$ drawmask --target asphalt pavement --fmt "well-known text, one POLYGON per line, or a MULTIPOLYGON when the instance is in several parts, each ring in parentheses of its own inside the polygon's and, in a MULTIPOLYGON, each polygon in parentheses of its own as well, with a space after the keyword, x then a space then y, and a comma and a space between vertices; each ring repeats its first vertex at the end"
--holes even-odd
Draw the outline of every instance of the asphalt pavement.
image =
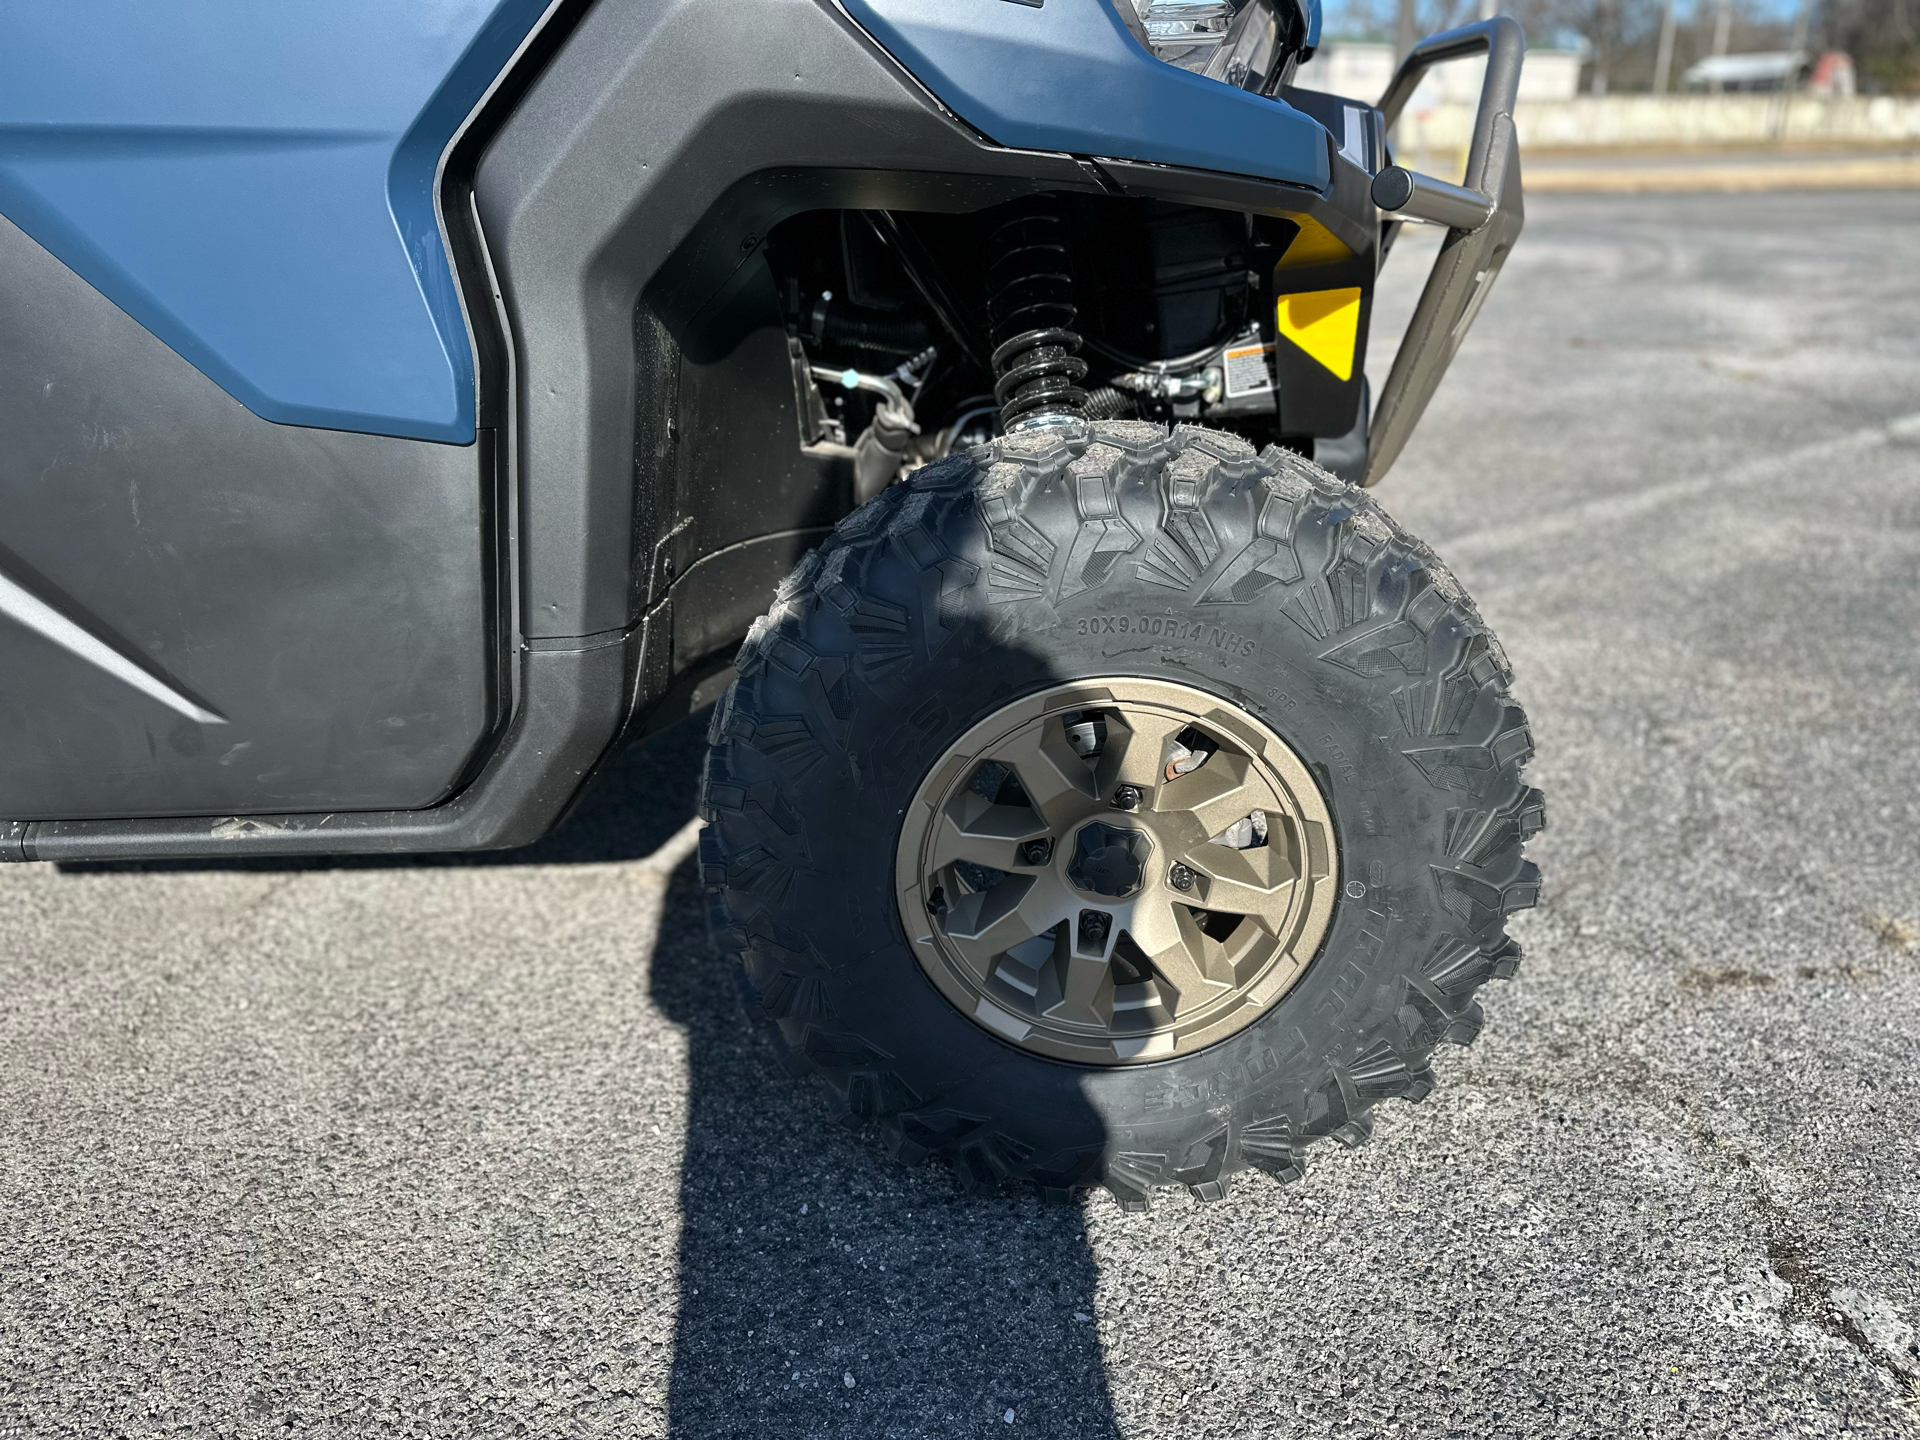
MULTIPOLYGON (((1323 1436, 1920 1436, 1920 599, 1920 193, 1535 198, 1526 234, 1382 500, 1448 559, 1505 642, 1532 718, 1551 828, 1535 845, 1547 892, 1516 928, 1528 954, 1517 979, 1491 989, 1482 1038, 1439 1056, 1431 1099, 1386 1107, 1370 1145, 1316 1148, 1301 1184, 1247 1180, 1219 1205, 1169 1197, 1151 1215, 962 1196, 940 1167, 903 1168, 773 1069, 707 942, 688 844, 700 735, 687 726, 625 756, 574 823, 535 852, 483 862, 129 870, 0 867, 0 1436, 1318 1437, 1323 1436)), ((1431 242, 1408 236, 1380 300, 1382 324, 1406 312, 1431 242)))

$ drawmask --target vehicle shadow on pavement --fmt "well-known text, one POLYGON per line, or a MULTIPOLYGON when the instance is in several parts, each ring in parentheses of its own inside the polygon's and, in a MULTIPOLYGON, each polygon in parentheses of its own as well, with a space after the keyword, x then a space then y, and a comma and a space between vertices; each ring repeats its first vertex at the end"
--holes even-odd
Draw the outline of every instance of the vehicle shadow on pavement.
MULTIPOLYGON (((970 1199, 938 1163, 909 1168, 887 1155, 878 1138, 835 1125, 824 1086, 783 1074, 772 1046, 747 1020, 738 997, 734 962, 707 943, 697 858, 689 858, 672 875, 650 973, 653 1003, 686 1032, 690 1092, 682 1174, 678 1320, 670 1387, 671 1435, 678 1440, 723 1436, 894 1437, 1042 1434, 1067 1440, 1117 1436, 1095 1324, 1095 1269, 1078 1207, 1044 1205, 1029 1192, 970 1199)), ((626 852, 661 843, 692 816, 705 716, 630 751, 555 842, 626 852)))
MULTIPOLYGON (((742 1012, 734 962, 708 943, 697 857, 684 861, 671 876, 651 967, 651 999, 686 1034, 689 1092, 680 1199, 679 1308, 670 1385, 670 1435, 678 1440, 718 1437, 844 1437, 855 1440, 983 1434, 1118 1440, 1094 1318, 1096 1272, 1078 1207, 1044 1205, 1030 1192, 970 1199, 939 1163, 910 1168, 888 1156, 878 1138, 836 1125, 824 1086, 784 1074, 772 1046, 742 1012)), ((708 717, 704 713, 629 749, 614 761, 565 827, 521 858, 551 865, 650 856, 694 816, 708 717)))
MULTIPOLYGON (((835 1126, 822 1087, 781 1073, 771 1045, 745 1020, 736 996, 733 964, 706 945, 663 945, 652 959, 653 1001, 687 1033, 691 1091, 681 1185, 680 1301, 670 1392, 671 1436, 910 1437, 979 1434, 1117 1438, 1095 1324, 1095 1268, 1078 1208, 1044 1205, 1029 1193, 969 1199, 940 1165, 909 1168, 888 1157, 876 1139, 835 1126)), ((661 935, 699 933, 697 861, 687 861, 672 878, 661 935)))

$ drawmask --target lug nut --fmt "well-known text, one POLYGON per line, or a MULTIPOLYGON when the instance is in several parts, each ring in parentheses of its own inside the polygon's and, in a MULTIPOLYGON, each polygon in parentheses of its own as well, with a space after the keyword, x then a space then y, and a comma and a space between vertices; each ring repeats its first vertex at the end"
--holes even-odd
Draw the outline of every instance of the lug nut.
POLYGON ((1028 841, 1022 844, 1020 851, 1024 863, 1035 866, 1045 865, 1050 861, 1053 843, 1050 837, 1028 841))
POLYGON ((1082 951, 1103 948, 1108 932, 1111 918, 1106 912, 1088 909, 1080 912, 1078 924, 1078 947, 1082 951))
POLYGON ((1174 864, 1169 872, 1169 885, 1178 891, 1185 892, 1192 890, 1196 881, 1195 871, 1183 864, 1174 864))
POLYGON ((1131 810, 1137 808, 1142 798, 1139 788, 1132 785, 1120 785, 1113 794, 1113 802, 1116 807, 1123 810, 1131 810))

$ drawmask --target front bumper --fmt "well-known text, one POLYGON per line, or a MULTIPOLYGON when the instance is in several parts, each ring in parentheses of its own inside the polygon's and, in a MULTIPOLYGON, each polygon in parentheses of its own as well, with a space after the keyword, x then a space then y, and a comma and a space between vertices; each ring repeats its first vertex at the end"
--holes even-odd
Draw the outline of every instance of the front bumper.
POLYGON ((1462 187, 1455 186, 1393 166, 1375 176, 1371 195, 1387 220, 1420 220, 1445 226, 1447 233, 1372 416, 1364 484, 1376 484, 1397 457, 1418 422, 1519 235, 1524 219, 1519 149, 1512 115, 1524 53, 1524 36, 1512 18, 1500 17, 1431 36, 1410 51, 1378 106, 1390 127, 1397 119, 1428 69, 1436 64, 1486 51, 1488 60, 1462 187))

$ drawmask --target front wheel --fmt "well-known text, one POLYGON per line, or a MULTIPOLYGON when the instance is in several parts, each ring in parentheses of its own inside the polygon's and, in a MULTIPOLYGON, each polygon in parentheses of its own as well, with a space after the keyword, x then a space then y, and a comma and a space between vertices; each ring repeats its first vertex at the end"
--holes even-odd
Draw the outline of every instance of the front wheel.
POLYGON ((1539 881, 1520 847, 1542 824, 1540 796, 1519 778, 1532 747, 1502 652, 1451 575, 1367 496, 1290 453, 1192 427, 1109 422, 1019 433, 924 469, 853 514, 794 572, 740 651, 738 680, 716 711, 704 798, 703 870, 717 936, 742 961, 749 1010, 772 1027, 791 1070, 819 1072, 853 1121, 881 1124, 903 1155, 943 1154, 973 1190, 1022 1179, 1054 1199, 1098 1184, 1135 1209, 1161 1184, 1217 1199, 1239 1169, 1296 1178, 1311 1139, 1360 1143, 1382 1098, 1424 1099, 1435 1045, 1471 1041, 1482 1023, 1474 992, 1518 963, 1504 917, 1534 901, 1539 881))

